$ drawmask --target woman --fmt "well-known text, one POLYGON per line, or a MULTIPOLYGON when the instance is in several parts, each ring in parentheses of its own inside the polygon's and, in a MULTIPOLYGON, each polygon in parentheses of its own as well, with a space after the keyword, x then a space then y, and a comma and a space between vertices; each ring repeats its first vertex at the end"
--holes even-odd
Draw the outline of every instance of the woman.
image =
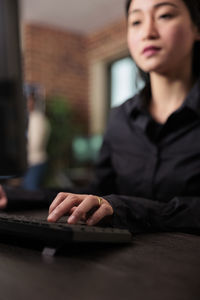
POLYGON ((200 132, 200 89, 198 80, 200 68, 200 63, 197 54, 200 41, 200 8, 197 0, 128 0, 127 5, 128 32, 127 37, 130 52, 134 60, 145 76, 146 86, 142 92, 119 107, 112 110, 96 170, 96 178, 93 185, 92 195, 84 194, 59 193, 51 204, 49 211, 48 221, 55 222, 65 214, 69 214, 68 223, 75 224, 84 217, 87 225, 94 225, 108 217, 110 224, 117 227, 124 227, 136 232, 151 230, 200 230, 200 144, 199 140, 200 132))
POLYGON ((68 223, 75 224, 93 208, 98 207, 86 221, 88 225, 95 225, 106 216, 110 216, 111 223, 115 226, 128 228, 133 232, 148 230, 200 230, 200 144, 199 140, 200 132, 200 90, 198 78, 200 71, 200 62, 197 54, 198 48, 200 53, 200 8, 197 0, 142 0, 128 0, 127 5, 128 29, 127 39, 130 52, 134 60, 145 76, 146 80, 146 87, 141 93, 112 111, 97 167, 97 176, 95 189, 100 191, 94 195, 59 193, 50 206, 48 220, 54 222, 66 213, 70 214, 68 223))

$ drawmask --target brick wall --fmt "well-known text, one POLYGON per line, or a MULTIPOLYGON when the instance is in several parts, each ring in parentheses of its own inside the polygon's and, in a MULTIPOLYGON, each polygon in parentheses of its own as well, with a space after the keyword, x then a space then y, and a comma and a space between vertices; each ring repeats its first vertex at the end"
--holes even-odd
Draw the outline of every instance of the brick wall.
POLYGON ((103 28, 99 31, 89 35, 88 38, 88 52, 89 60, 105 59, 112 58, 116 56, 119 56, 119 52, 122 50, 126 49, 127 51, 126 38, 126 23, 124 19, 122 19, 115 23, 110 25, 110 26, 103 28))
POLYGON ((113 59, 119 56, 125 51, 127 51, 126 40, 126 32, 124 19, 88 36, 83 36, 77 33, 64 31, 58 29, 31 24, 24 25, 24 73, 26 82, 31 83, 40 83, 45 89, 48 96, 56 94, 65 96, 71 103, 76 112, 80 123, 86 128, 90 127, 90 116, 92 113, 90 103, 89 103, 92 80, 89 73, 91 63, 98 60, 113 59))
POLYGON ((26 82, 33 83, 39 83, 45 88, 47 96, 55 95, 61 95, 66 97, 71 103, 82 123, 87 125, 88 113, 88 108, 87 104, 88 94, 88 78, 86 52, 86 38, 80 35, 64 31, 33 25, 26 25, 24 35, 24 70, 26 82))

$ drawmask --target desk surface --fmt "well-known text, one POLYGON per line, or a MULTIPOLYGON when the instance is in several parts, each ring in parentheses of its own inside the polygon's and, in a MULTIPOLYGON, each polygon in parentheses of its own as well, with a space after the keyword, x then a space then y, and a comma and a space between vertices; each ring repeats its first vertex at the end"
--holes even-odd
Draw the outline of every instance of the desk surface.
MULTIPOLYGON (((36 250, 22 248, 0 243, 0 300, 28 300, 37 299, 50 300, 54 299, 85 300, 102 300, 106 299, 125 300, 131 299, 138 300, 200 300, 200 237, 192 235, 179 233, 159 233, 155 234, 138 235, 134 237, 133 244, 128 246, 96 247, 92 247, 88 248, 84 247, 74 248, 69 246, 69 250, 63 255, 52 257, 48 257, 42 256, 40 252, 36 250)), ((28 213, 32 215, 35 213, 28 213)))

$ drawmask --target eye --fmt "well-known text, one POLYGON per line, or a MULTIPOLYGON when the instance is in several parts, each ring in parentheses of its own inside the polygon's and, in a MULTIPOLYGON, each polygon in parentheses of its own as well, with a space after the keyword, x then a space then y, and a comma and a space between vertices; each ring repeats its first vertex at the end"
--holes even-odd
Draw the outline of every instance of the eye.
POLYGON ((131 25, 133 26, 137 26, 142 23, 141 22, 141 21, 138 20, 136 21, 131 22, 131 25))
POLYGON ((173 18, 173 15, 169 13, 165 13, 167 14, 163 14, 158 17, 161 19, 169 19, 173 18))

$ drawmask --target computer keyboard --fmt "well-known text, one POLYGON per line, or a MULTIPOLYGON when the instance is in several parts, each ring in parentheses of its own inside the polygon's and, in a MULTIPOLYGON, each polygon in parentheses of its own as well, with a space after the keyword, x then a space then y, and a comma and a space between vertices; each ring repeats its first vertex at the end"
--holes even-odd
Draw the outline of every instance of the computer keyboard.
POLYGON ((7 214, 0 214, 0 242, 7 240, 8 242, 14 240, 23 240, 29 242, 37 243, 39 245, 49 247, 58 247, 63 246, 70 243, 130 243, 132 240, 132 235, 128 230, 104 227, 90 226, 85 225, 81 224, 75 225, 69 225, 66 220, 55 223, 50 223, 43 219, 40 219, 22 216, 18 216, 7 214))

